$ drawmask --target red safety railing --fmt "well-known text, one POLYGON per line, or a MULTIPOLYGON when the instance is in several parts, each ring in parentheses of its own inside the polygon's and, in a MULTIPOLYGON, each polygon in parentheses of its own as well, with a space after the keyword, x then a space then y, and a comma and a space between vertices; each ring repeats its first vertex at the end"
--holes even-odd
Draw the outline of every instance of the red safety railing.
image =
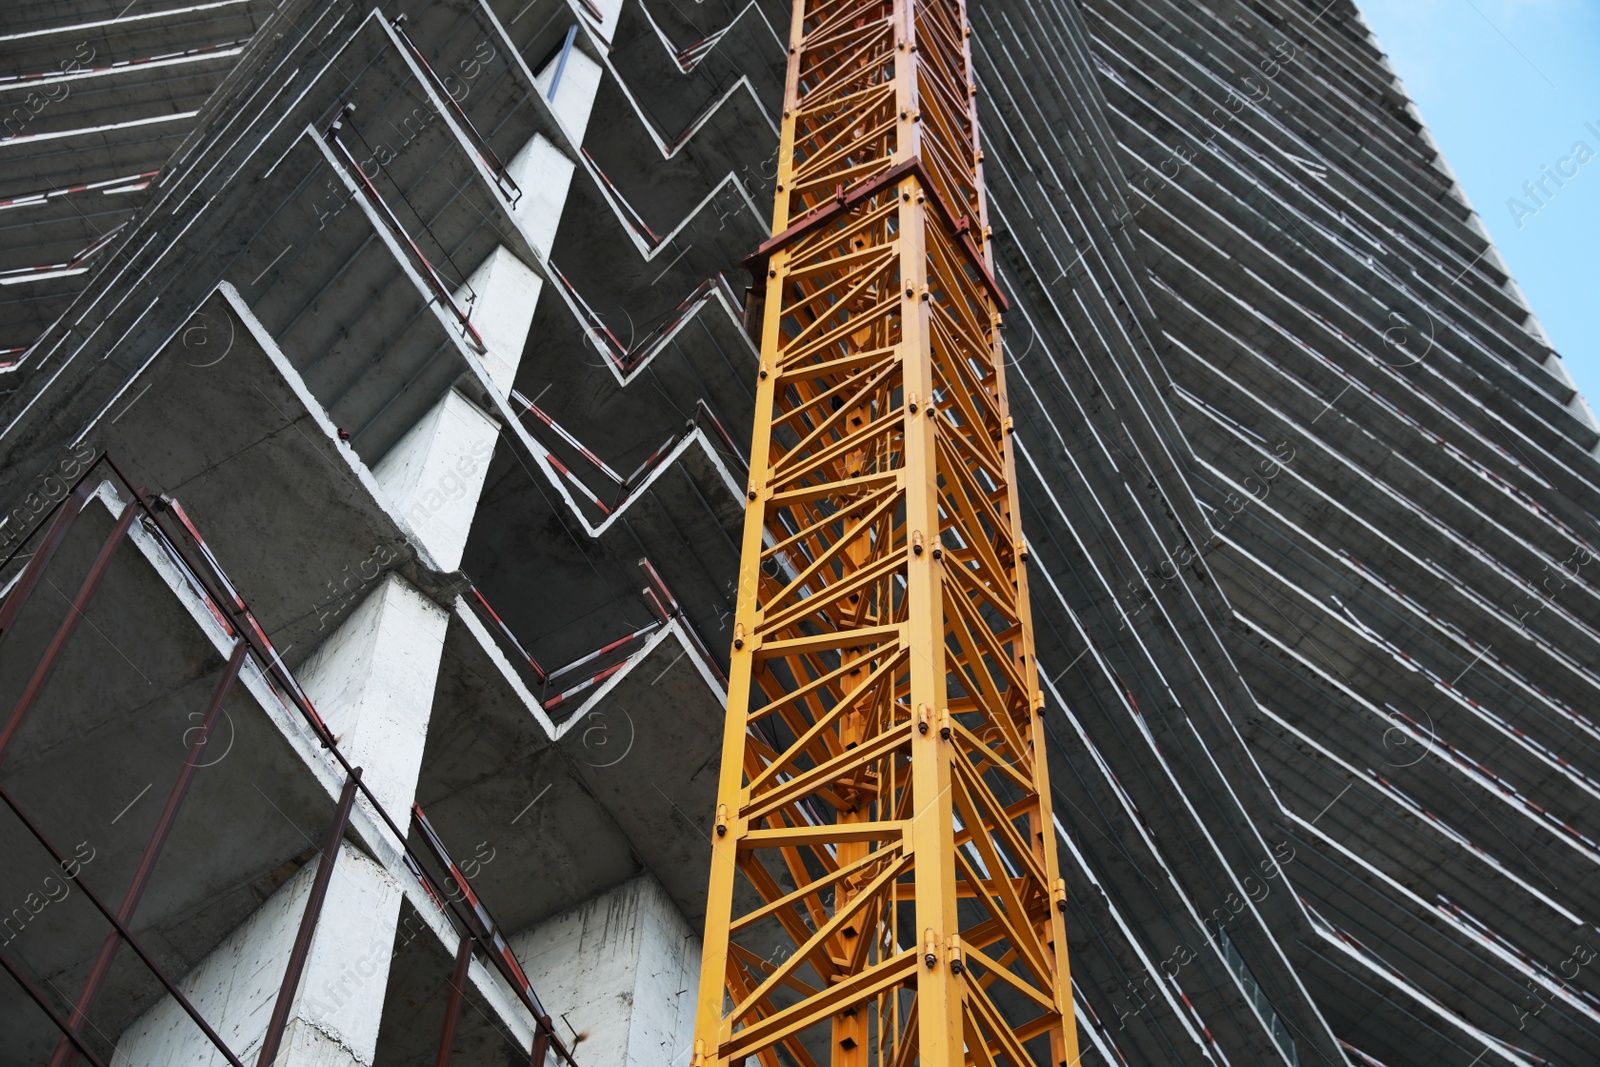
POLYGON ((548 264, 551 274, 574 304, 590 335, 622 374, 629 374, 661 348, 676 329, 720 287, 733 307, 740 303, 726 279, 720 272, 703 281, 670 312, 663 322, 630 346, 621 342, 558 266, 553 261, 548 264))
POLYGON ((410 52, 437 94, 442 97, 471 142, 481 162, 493 174, 502 194, 514 206, 523 193, 512 177, 507 166, 476 127, 424 55, 403 27, 408 17, 402 13, 391 20, 391 27, 410 52))
POLYGON ((130 175, 93 182, 17 195, 7 198, 0 198, 0 210, 28 206, 60 197, 91 191, 114 189, 132 192, 143 188, 161 171, 152 170, 130 175))
POLYGON ((445 280, 400 221, 392 209, 340 138, 345 120, 354 112, 354 105, 347 103, 324 133, 324 140, 349 173, 364 196, 412 256, 438 301, 453 314, 474 351, 479 354, 487 353, 486 344, 467 314, 457 303, 445 280))
POLYGON ((0 272, 0 284, 10 284, 36 276, 55 274, 60 275, 70 271, 76 271, 99 251, 108 245, 127 224, 128 220, 124 220, 80 250, 69 260, 55 263, 8 269, 0 272))
POLYGON ((308 955, 324 897, 357 796, 363 796, 422 888, 461 940, 437 1065, 447 1065, 467 967, 476 950, 499 973, 534 1019, 533 1064, 542 1067, 551 1052, 569 1067, 577 1067, 495 921, 419 807, 412 810, 407 824, 416 826, 429 852, 426 858, 411 848, 406 834, 339 749, 338 743, 181 506, 169 498, 148 499, 103 452, 15 545, 0 565, 3 574, 30 544, 34 550, 0 602, 0 643, 4 642, 93 492, 95 477, 121 484, 127 499, 110 534, 95 557, 67 613, 44 650, 0 734, 0 759, 17 735, 135 522, 152 537, 234 641, 228 663, 195 729, 189 757, 172 788, 120 904, 113 909, 93 889, 10 792, 0 785, 0 799, 112 926, 68 1015, 63 1015, 14 958, 0 948, 0 964, 62 1033, 51 1067, 67 1067, 80 1055, 96 1067, 104 1063, 84 1039, 83 1030, 120 947, 125 943, 232 1067, 244 1065, 131 931, 136 911, 187 794, 200 753, 247 660, 253 661, 279 700, 304 721, 346 777, 256 1066, 273 1067, 308 955), (442 877, 429 870, 430 861, 445 872, 442 877))
POLYGON ((514 388, 509 398, 531 415, 562 443, 615 487, 609 504, 546 446, 543 455, 557 472, 579 491, 582 497, 603 515, 609 516, 625 504, 638 489, 646 478, 663 463, 667 455, 697 429, 707 429, 716 439, 719 451, 742 471, 748 473, 748 461, 723 422, 703 399, 697 401, 694 411, 681 430, 672 434, 626 477, 621 475, 546 412, 514 388))
POLYGON ((584 148, 581 152, 595 174, 610 192, 615 200, 624 210, 625 221, 654 248, 661 240, 648 225, 641 214, 636 210, 601 168, 588 149, 584 148))
POLYGON ((726 677, 652 563, 646 557, 637 561, 647 579, 641 595, 656 617, 655 621, 608 642, 560 667, 550 670, 541 665, 474 584, 464 599, 504 645, 504 650, 514 652, 515 661, 526 668, 536 682, 539 702, 544 711, 553 712, 567 705, 579 694, 601 684, 627 666, 649 635, 676 620, 698 656, 726 686, 726 677), (575 677, 579 679, 551 692, 558 681, 575 677))

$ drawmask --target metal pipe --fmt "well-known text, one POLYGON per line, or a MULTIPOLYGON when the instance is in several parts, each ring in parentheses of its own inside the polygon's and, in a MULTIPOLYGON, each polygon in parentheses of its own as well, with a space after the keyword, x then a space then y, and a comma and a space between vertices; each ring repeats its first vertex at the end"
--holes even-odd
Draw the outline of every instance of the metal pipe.
POLYGON ((554 102, 565 68, 579 28, 575 22, 569 29, 561 46, 556 61, 556 65, 552 78, 551 85, 546 97, 548 101, 554 102))
POLYGON ((600 648, 552 672, 549 677, 551 681, 580 668, 645 636, 657 629, 662 625, 659 621, 654 621, 631 633, 608 643, 600 648))
POLYGON ((452 982, 452 988, 434 1067, 448 1067, 451 1058, 453 1040, 470 967, 474 943, 474 938, 469 934, 460 937, 452 982))
POLYGON ((541 684, 548 682, 548 674, 529 652, 524 648, 501 618, 488 603, 479 590, 474 585, 471 590, 473 597, 476 602, 533 670, 541 684))
POLYGON ((125 506, 111 534, 103 545, 80 589, 68 615, 63 621, 39 662, 0 737, 0 760, 5 753, 53 670, 57 659, 83 616, 83 611, 99 585, 138 512, 139 502, 136 495, 125 506))
POLYGON ((57 513, 37 550, 26 565, 17 583, 0 607, 0 641, 7 634, 81 510, 90 496, 86 482, 80 480, 57 513))
POLYGON ((0 967, 4 967, 37 1005, 46 1012, 59 1030, 68 1035, 73 1043, 90 1061, 96 1067, 105 1067, 104 1062, 75 1035, 70 1034, 64 1021, 44 997, 42 992, 18 967, 8 954, 0 949, 0 967))
POLYGON ((281 1044, 289 1013, 305 967, 310 947, 360 782, 361 768, 351 768, 341 794, 338 808, 322 852, 319 864, 274 1009, 267 1029, 256 1067, 273 1067, 281 1044))
POLYGON ((92 905, 107 919, 162 985, 233 1067, 244 1067, 183 993, 147 952, 131 932, 83 879, 75 868, 6 790, 0 786, 0 800, 6 804, 40 844, 49 852, 61 868, 64 875, 78 885, 92 905))
POLYGON ((536 1021, 535 1032, 530 1063, 532 1067, 544 1067, 547 1059, 551 1022, 548 1016, 543 1016, 536 1021))
POLYGON ((390 23, 396 34, 408 48, 437 91, 441 94, 480 154, 480 159, 494 172, 497 183, 510 186, 516 195, 508 198, 514 205, 521 195, 521 190, 510 175, 507 165, 502 161, 489 142, 478 130, 440 77, 404 28, 406 17, 403 13, 394 18, 390 23))
MULTIPOLYGON (((203 716, 201 724, 167 799, 118 910, 117 917, 123 925, 130 923, 153 874, 197 769, 197 761, 218 715, 237 681, 248 651, 248 645, 241 639, 235 642, 234 649, 203 716)), ((106 937, 69 1017, 69 1024, 74 1035, 81 1029, 110 970, 121 941, 119 933, 114 929, 106 937)), ((50 1061, 50 1067, 70 1067, 77 1059, 67 1035, 62 1036, 50 1061)))
POLYGON ((384 220, 422 265, 427 281, 438 299, 451 310, 468 336, 471 345, 478 354, 488 352, 483 339, 471 322, 468 315, 462 312, 444 281, 427 257, 406 230, 392 210, 338 136, 344 117, 354 109, 349 104, 324 134, 324 140, 342 160, 360 190, 378 210, 384 220))
POLYGON ((485 950, 486 956, 516 993, 534 1018, 536 1032, 543 1032, 559 1059, 574 1067, 578 1067, 571 1054, 551 1027, 548 1015, 501 931, 473 890, 467 877, 451 857, 420 806, 413 801, 412 808, 413 820, 437 862, 445 869, 460 891, 461 911, 457 913, 485 950))

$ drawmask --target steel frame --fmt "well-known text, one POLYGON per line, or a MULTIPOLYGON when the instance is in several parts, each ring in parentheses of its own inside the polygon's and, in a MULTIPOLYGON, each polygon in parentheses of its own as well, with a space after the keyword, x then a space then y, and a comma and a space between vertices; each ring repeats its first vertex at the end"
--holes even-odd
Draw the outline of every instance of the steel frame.
POLYGON ((1073 1064, 1078 1060, 1041 717, 999 331, 1003 299, 992 277, 967 22, 963 0, 795 0, 772 238, 752 259, 763 338, 693 1067, 834 1063, 838 1067, 1073 1064))

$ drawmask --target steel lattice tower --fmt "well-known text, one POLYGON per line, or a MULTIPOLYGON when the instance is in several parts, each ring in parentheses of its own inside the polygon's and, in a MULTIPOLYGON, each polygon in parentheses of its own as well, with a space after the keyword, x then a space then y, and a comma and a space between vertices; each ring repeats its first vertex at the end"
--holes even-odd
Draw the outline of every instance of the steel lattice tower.
POLYGON ((1004 299, 992 279, 965 5, 958 2, 797 0, 794 11, 772 237, 752 259, 763 340, 694 1064, 961 1065, 1077 1061, 1041 720, 999 331, 1004 299))

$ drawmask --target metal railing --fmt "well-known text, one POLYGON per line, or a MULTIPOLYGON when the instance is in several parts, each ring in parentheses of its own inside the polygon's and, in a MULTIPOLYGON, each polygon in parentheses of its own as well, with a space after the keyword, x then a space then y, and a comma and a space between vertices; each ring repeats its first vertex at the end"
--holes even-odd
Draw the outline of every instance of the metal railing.
POLYGON ((515 653, 514 661, 529 671, 539 687, 537 699, 544 711, 553 712, 568 704, 579 694, 601 684, 628 666, 646 638, 676 620, 696 655, 723 685, 727 684, 725 674, 687 617, 683 609, 649 559, 641 558, 638 562, 647 582, 639 593, 656 616, 655 620, 553 670, 542 666, 476 586, 471 586, 465 600, 507 650, 515 653), (553 693, 549 690, 554 683, 573 676, 580 678, 553 693))
POLYGON ((74 523, 100 483, 115 481, 126 491, 126 503, 0 733, 0 759, 18 733, 135 521, 151 536, 234 641, 229 661, 195 732, 190 758, 179 774, 120 906, 113 910, 95 892, 9 791, 0 784, 0 798, 112 926, 69 1016, 63 1016, 16 960, 0 949, 0 964, 62 1033, 51 1067, 67 1067, 79 1054, 97 1067, 104 1063, 84 1039, 83 1029, 120 945, 126 942, 161 985, 232 1067, 244 1065, 131 932, 135 911, 186 795, 198 749, 205 744, 217 714, 235 686, 247 661, 252 661, 280 701, 304 721, 344 774, 344 785, 256 1066, 273 1067, 304 968, 326 889, 358 795, 391 837, 407 868, 461 940, 437 1064, 446 1065, 470 956, 479 950, 533 1018, 532 1064, 541 1067, 552 1052, 569 1067, 577 1067, 501 930, 420 808, 414 805, 408 822, 417 828, 429 854, 421 856, 339 748, 338 743, 179 503, 166 497, 149 498, 102 452, 0 562, 3 574, 30 543, 34 550, 0 602, 0 643, 4 642, 74 523), (431 863, 445 871, 442 878, 428 869, 431 863))

